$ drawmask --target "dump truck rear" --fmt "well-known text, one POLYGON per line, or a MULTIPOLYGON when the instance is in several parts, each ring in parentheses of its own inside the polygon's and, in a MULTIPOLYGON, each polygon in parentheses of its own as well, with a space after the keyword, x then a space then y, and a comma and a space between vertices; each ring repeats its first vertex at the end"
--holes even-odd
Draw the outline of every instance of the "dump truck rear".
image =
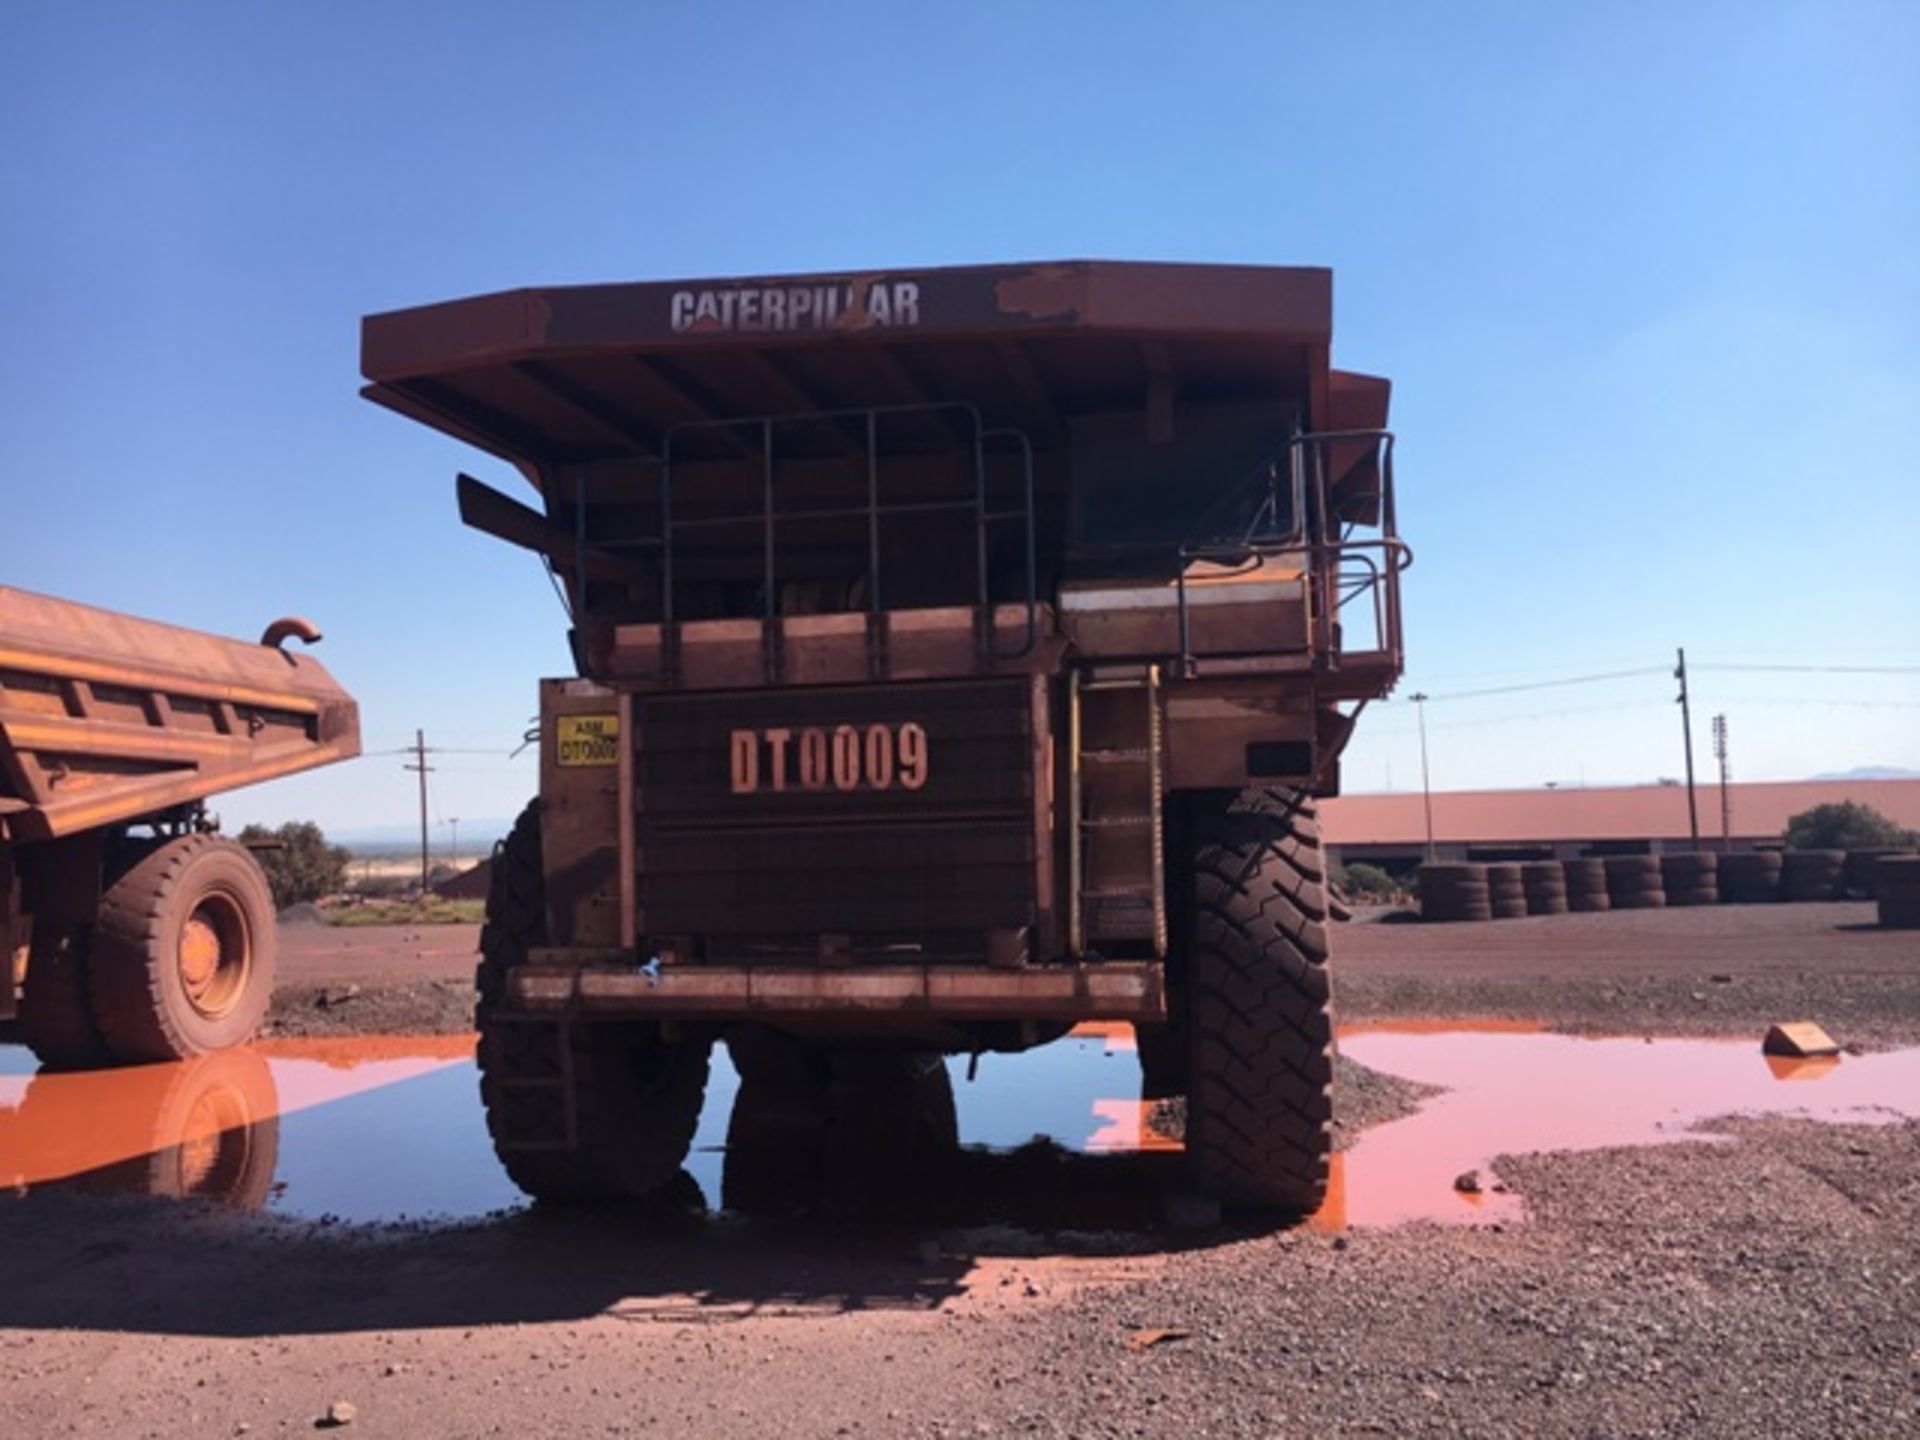
POLYGON ((1327 885, 1313 800, 1338 789, 1338 758, 1362 706, 1390 691, 1402 667, 1398 577, 1411 557, 1396 531, 1387 381, 1331 368, 1331 276, 1326 270, 1071 262, 1055 264, 524 290, 367 318, 362 338, 367 397, 512 463, 538 492, 533 506, 461 476, 462 518, 543 558, 568 608, 575 674, 542 682, 540 792, 498 855, 478 979, 483 1093, 497 1150, 520 1186, 550 1199, 644 1191, 676 1170, 690 1140, 714 1040, 724 1038, 749 1085, 816 1087, 856 1056, 1021 1051, 1090 1020, 1131 1022, 1140 1033, 1146 1094, 1187 1096, 1187 1152, 1197 1182, 1232 1203, 1301 1210, 1325 1188, 1332 1090, 1327 885))
POLYGON ((265 877, 247 849, 215 833, 203 803, 214 794, 351 757, 359 752, 358 708, 317 662, 283 649, 288 639, 318 640, 318 632, 301 620, 276 621, 254 645, 0 586, 0 954, 9 964, 0 984, 0 1018, 17 1016, 22 1035, 44 1064, 64 1068, 187 1057, 241 1043, 256 1029, 272 994, 276 915, 265 877))

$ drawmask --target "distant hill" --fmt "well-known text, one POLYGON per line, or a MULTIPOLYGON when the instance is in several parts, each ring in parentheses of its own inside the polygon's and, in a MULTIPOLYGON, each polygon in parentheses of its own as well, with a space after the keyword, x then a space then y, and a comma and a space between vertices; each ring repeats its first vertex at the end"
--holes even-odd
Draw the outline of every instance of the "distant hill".
POLYGON ((1810 778, 1816 781, 1834 782, 1920 779, 1920 771, 1886 766, 1864 766, 1841 772, 1821 773, 1810 778))

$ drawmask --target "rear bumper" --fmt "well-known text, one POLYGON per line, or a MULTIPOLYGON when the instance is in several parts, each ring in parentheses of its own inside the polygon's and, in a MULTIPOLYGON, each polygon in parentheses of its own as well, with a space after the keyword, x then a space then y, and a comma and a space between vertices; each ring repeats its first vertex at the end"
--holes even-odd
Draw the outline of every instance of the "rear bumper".
POLYGON ((772 966, 663 966, 652 974, 629 959, 583 958, 581 951, 534 950, 529 964, 513 970, 508 991, 516 1009, 604 1018, 714 1019, 898 1015, 953 1020, 1165 1021, 1167 1013, 1162 966, 1155 962, 1110 962, 1006 968, 919 965, 866 965, 844 968, 772 966))

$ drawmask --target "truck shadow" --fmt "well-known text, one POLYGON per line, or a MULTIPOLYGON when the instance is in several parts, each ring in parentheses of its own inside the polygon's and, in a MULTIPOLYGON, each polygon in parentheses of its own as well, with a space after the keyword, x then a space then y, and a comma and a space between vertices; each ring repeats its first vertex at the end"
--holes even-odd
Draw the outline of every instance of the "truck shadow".
MULTIPOLYGON (((1008 1291, 1001 1259, 1044 1268, 1062 1256, 1083 1280, 1138 1267, 1155 1255, 1221 1243, 1249 1232, 1221 1227, 1179 1230, 1179 1153, 1082 1154, 1040 1140, 1007 1152, 924 1142, 925 1127, 898 1110, 904 1130, 867 1126, 855 1137, 810 1135, 728 1152, 723 1163, 724 1208, 715 1211, 688 1172, 648 1201, 593 1207, 527 1207, 464 1223, 353 1224, 284 1218, 266 1211, 281 1122, 255 1088, 262 1072, 228 1056, 155 1085, 151 1151, 73 1172, 0 1204, 0 1329, 65 1328, 235 1337, 565 1321, 610 1316, 634 1323, 727 1324, 766 1314, 799 1319, 873 1311, 929 1311, 1008 1291)), ((20 1105, 14 1131, 49 1136, 83 1127, 85 1117, 20 1105)), ((756 1105, 750 1085, 736 1098, 735 1133, 769 1134, 739 1107, 756 1105)))

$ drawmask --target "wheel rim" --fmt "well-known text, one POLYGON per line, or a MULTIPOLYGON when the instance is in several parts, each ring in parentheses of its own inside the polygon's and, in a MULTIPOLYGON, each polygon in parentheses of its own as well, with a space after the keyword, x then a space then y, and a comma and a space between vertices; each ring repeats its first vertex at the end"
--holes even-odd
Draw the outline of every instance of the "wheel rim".
POLYGON ((244 910, 233 897, 218 893, 205 897, 184 922, 177 944, 177 965, 182 988, 190 1005, 202 1016, 218 1020, 232 1011, 244 993, 252 965, 252 938, 244 910))
POLYGON ((244 1100, 236 1092, 218 1086, 197 1098, 184 1126, 178 1148, 179 1184, 181 1194, 225 1198, 247 1170, 247 1159, 252 1147, 253 1124, 244 1100))

